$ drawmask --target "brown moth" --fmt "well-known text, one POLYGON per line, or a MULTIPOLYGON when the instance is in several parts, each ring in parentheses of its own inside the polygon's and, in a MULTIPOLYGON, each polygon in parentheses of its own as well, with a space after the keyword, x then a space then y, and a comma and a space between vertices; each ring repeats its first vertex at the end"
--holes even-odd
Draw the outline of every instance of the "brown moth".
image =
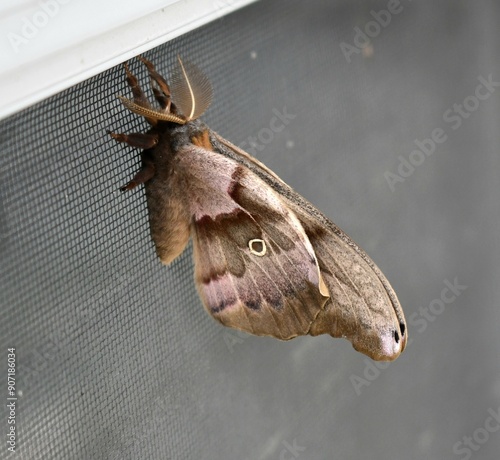
POLYGON ((133 100, 119 97, 129 110, 144 117, 151 126, 147 133, 109 134, 116 140, 141 149, 142 168, 122 190, 130 190, 141 184, 145 185, 151 233, 160 260, 167 265, 181 254, 191 237, 194 244, 195 280, 202 302, 210 315, 224 325, 258 335, 287 340, 298 336, 328 334, 349 339, 354 348, 376 360, 394 360, 404 350, 407 340, 406 321, 396 295, 386 278, 363 250, 332 222, 259 161, 217 134, 198 119, 211 103, 212 91, 209 81, 196 66, 183 64, 180 59, 171 83, 174 97, 172 102, 170 87, 148 60, 139 58, 147 67, 158 108, 152 106, 134 76, 125 64, 127 81, 132 90, 133 100))

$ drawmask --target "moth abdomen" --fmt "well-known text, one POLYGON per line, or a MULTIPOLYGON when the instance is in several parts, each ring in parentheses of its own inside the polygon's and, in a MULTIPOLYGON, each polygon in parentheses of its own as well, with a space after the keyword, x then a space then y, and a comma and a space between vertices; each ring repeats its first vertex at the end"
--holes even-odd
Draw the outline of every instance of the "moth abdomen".
POLYGON ((146 184, 146 193, 151 236, 156 248, 157 255, 164 264, 169 264, 184 251, 190 237, 190 216, 183 199, 171 191, 173 189, 156 187, 155 184, 146 184))

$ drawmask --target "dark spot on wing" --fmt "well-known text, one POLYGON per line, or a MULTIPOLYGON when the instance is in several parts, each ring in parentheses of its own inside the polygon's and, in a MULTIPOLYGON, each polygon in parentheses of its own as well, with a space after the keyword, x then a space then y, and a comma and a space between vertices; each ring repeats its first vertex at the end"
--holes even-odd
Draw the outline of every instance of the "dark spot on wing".
POLYGON ((245 305, 249 308, 253 310, 260 310, 261 306, 261 304, 260 300, 247 300, 246 302, 245 300, 245 305))
POLYGON ((207 285, 211 282, 220 279, 227 274, 227 270, 223 270, 225 271, 219 272, 214 271, 205 276, 201 279, 201 283, 207 285))
POLYGON ((227 307, 232 305, 237 301, 233 298, 230 298, 226 299, 222 299, 217 306, 210 306, 210 311, 213 313, 218 313, 222 311, 227 307))
POLYGON ((264 293, 264 297, 268 304, 276 310, 278 311, 282 309, 283 307, 283 297, 280 293, 275 291, 276 292, 268 293, 269 294, 264 293))

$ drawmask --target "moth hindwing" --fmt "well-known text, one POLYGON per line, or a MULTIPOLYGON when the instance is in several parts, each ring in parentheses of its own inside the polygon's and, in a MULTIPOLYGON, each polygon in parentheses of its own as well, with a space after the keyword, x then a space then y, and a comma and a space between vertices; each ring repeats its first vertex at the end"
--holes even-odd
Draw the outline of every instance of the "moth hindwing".
POLYGON ((258 335, 272 336, 286 341, 297 336, 328 334, 349 339, 355 349, 377 360, 394 360, 403 351, 407 342, 406 321, 395 292, 374 262, 338 227, 260 162, 213 131, 198 119, 211 103, 212 91, 209 81, 195 65, 179 62, 171 83, 173 90, 147 59, 139 58, 147 67, 157 107, 153 106, 126 64, 127 81, 132 90, 133 99, 120 98, 128 109, 144 117, 151 127, 146 133, 110 134, 116 140, 141 149, 142 168, 122 190, 130 190, 141 184, 145 186, 151 233, 160 260, 167 265, 181 254, 191 237, 194 245, 195 282, 204 306, 210 315, 224 325, 258 335))

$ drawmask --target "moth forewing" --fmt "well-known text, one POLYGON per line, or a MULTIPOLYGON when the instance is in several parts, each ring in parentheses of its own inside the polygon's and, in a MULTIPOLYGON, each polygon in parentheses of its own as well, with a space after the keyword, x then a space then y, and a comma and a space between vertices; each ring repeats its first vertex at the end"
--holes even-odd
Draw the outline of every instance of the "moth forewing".
POLYGON ((145 185, 152 237, 161 261, 169 263, 182 252, 190 236, 194 240, 195 281, 203 303, 209 314, 224 325, 259 335, 268 335, 285 340, 301 335, 328 334, 349 339, 355 349, 377 360, 393 360, 403 351, 408 337, 404 315, 392 287, 375 264, 345 233, 259 161, 221 137, 196 119, 210 104, 212 93, 209 81, 197 67, 180 63, 172 84, 173 91, 171 104, 169 87, 150 62, 141 58, 148 69, 159 109, 153 109, 134 77, 127 68, 127 80, 134 93, 134 100, 122 99, 128 109, 145 117, 152 127, 146 135, 110 134, 117 140, 146 150, 142 152, 143 169, 123 188, 128 191, 141 183, 145 185))
POLYGON ((311 327, 310 335, 330 334, 335 337, 344 337, 351 341, 356 349, 377 360, 393 360, 405 349, 407 337, 405 319, 397 298, 385 277, 366 254, 334 224, 330 222, 319 225, 316 219, 304 212, 296 209, 315 250, 324 279, 332 295, 330 300, 311 327))

